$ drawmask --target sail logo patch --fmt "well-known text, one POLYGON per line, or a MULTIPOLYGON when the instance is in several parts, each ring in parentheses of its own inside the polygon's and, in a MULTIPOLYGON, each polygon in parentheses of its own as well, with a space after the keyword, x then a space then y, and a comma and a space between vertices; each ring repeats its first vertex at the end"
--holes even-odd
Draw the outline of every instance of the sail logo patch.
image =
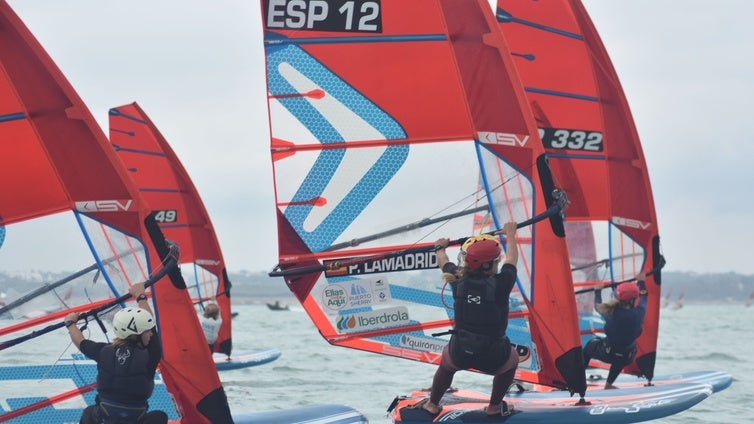
POLYGON ((336 325, 337 330, 344 332, 359 332, 373 329, 377 329, 404 325, 410 322, 407 307, 396 307, 355 314, 346 314, 338 318, 336 325))
POLYGON ((344 309, 347 304, 347 300, 348 300, 345 289, 341 286, 336 284, 331 284, 326 287, 323 291, 322 296, 323 304, 327 309, 335 311, 339 310, 344 309))
POLYGON ((350 285, 344 284, 330 284, 322 291, 322 303, 327 310, 334 311, 357 308, 367 307, 375 305, 384 304, 392 300, 389 287, 384 278, 379 279, 362 279, 350 282, 350 285))
POLYGON ((425 352, 441 353, 448 342, 447 341, 424 337, 417 337, 405 335, 400 337, 399 346, 425 352))
POLYGON ((467 303, 472 304, 480 305, 481 303, 481 297, 477 295, 467 295, 467 303))
POLYGON ((350 262, 350 259, 344 259, 337 261, 325 261, 324 265, 326 269, 325 274, 328 277, 350 275, 357 275, 390 272, 438 268, 437 258, 435 252, 413 252, 379 259, 358 261, 360 262, 347 265, 340 265, 344 262, 350 262))
POLYGON ((353 32, 382 33, 381 0, 264 0, 264 19, 265 27, 269 29, 313 30, 320 31, 353 32))
POLYGON ((538 131, 543 143, 546 148, 601 152, 603 149, 603 134, 597 131, 590 131, 573 129, 551 128, 539 128, 538 131))
POLYGON ((117 212, 130 210, 133 200, 128 200, 105 200, 83 201, 79 201, 75 202, 75 207, 78 212, 117 212))
POLYGON ((176 210, 160 210, 156 211, 154 217, 157 222, 166 223, 172 223, 178 221, 178 214, 176 210))
POLYGON ((510 146, 515 147, 524 147, 529 139, 530 135, 525 135, 521 136, 516 134, 508 133, 489 132, 479 131, 477 134, 480 142, 487 144, 493 144, 510 146))
POLYGON ((651 223, 629 218, 614 216, 611 221, 616 225, 621 226, 639 229, 645 230, 650 229, 651 223))

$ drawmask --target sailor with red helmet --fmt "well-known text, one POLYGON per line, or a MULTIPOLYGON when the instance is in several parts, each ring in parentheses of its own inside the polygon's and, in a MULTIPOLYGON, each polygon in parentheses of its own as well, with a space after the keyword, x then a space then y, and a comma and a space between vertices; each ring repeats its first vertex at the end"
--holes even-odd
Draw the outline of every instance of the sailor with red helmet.
POLYGON ((592 358, 611 364, 607 379, 604 388, 609 389, 618 388, 612 385, 624 367, 632 362, 636 351, 636 340, 642 332, 642 326, 646 310, 647 294, 644 281, 646 273, 642 272, 636 276, 637 283, 631 282, 620 283, 615 290, 616 299, 603 303, 601 294, 601 290, 607 286, 597 287, 595 291, 595 309, 605 320, 604 332, 606 337, 596 337, 589 341, 583 349, 585 368, 592 358))
POLYGON ((433 379, 430 397, 415 404, 411 408, 421 408, 433 417, 441 411, 439 403, 443 395, 450 386, 455 373, 460 370, 474 369, 494 376, 489 404, 485 411, 490 416, 511 415, 512 409, 502 398, 512 382, 518 363, 518 354, 506 336, 509 297, 517 278, 516 264, 518 260, 516 237, 516 222, 508 222, 503 227, 507 242, 506 259, 498 274, 501 250, 499 238, 484 234, 472 237, 463 244, 459 258, 459 265, 450 262, 445 250, 449 243, 447 237, 435 241, 437 259, 445 280, 450 283, 453 291, 455 324, 449 344, 443 349, 441 362, 433 379))

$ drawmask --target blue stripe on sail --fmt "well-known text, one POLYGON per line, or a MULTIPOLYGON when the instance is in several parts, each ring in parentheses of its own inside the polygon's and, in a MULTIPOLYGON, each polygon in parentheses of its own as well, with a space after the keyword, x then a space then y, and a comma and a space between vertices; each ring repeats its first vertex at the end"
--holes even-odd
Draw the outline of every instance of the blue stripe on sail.
POLYGON ((18 120, 23 119, 27 116, 23 113, 12 113, 14 114, 0 115, 0 122, 4 122, 18 120))
MULTIPOLYGON (((113 148, 117 151, 121 151, 126 152, 140 154, 158 156, 162 157, 167 156, 162 152, 148 151, 146 150, 127 148, 122 147, 116 144, 112 144, 113 148)), ((135 135, 132 133, 126 133, 129 135, 135 135)), ((116 129, 112 131, 117 131, 116 129)), ((121 132, 124 133, 126 132, 121 132)))
POLYGON ((138 191, 147 192, 170 193, 178 193, 182 192, 178 189, 162 188, 156 188, 142 187, 138 189, 140 190, 138 191))
POLYGON ((596 160, 606 160, 606 155, 591 155, 579 154, 557 153, 550 153, 547 155, 549 158, 560 159, 573 159, 596 160))
POLYGON ((531 93, 543 94, 552 96, 570 98, 575 99, 595 102, 599 101, 599 98, 592 96, 583 95, 579 94, 563 92, 556 91, 531 87, 525 87, 525 91, 531 93))
POLYGON ((538 23, 517 18, 508 12, 500 8, 498 8, 496 12, 496 19, 501 23, 516 23, 537 29, 555 34, 579 40, 584 40, 581 35, 556 28, 544 25, 538 23))
POLYGON ((109 110, 109 115, 117 116, 137 122, 142 124, 146 124, 146 121, 142 119, 124 113, 117 109, 114 108, 109 110))
POLYGON ((265 46, 285 45, 322 44, 337 44, 360 43, 408 42, 439 41, 445 41, 447 37, 443 34, 430 34, 408 35, 346 37, 326 37, 298 38, 292 39, 281 37, 274 33, 266 33, 264 42, 265 46))
POLYGON ((190 226, 187 224, 164 224, 160 223, 158 224, 161 229, 166 229, 181 228, 185 228, 190 226))
MULTIPOLYGON (((268 50, 268 85, 271 97, 275 97, 321 144, 338 144, 346 141, 331 122, 310 102, 317 102, 301 96, 289 96, 298 92, 278 70, 282 67, 291 68, 304 76, 352 112, 387 140, 406 138, 405 132, 395 120, 359 92, 297 46, 289 45, 268 50)), ((311 231, 304 230, 304 223, 314 206, 306 201, 321 196, 339 167, 343 166, 342 161, 345 155, 345 149, 329 149, 321 151, 309 172, 291 200, 296 205, 287 207, 284 213, 287 220, 312 251, 321 251, 330 246, 384 187, 403 164, 408 154, 408 145, 385 146, 381 155, 370 168, 316 228, 311 231)))

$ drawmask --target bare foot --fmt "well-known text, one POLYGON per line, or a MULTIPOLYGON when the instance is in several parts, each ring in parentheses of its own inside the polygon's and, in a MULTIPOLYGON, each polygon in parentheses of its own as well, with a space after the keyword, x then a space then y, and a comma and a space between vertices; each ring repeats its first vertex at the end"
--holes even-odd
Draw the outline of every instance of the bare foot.
POLYGON ((614 384, 606 383, 604 387, 604 389, 618 389, 618 387, 613 385, 614 384))
POLYGON ((433 416, 439 414, 442 408, 438 405, 431 402, 429 398, 425 398, 413 405, 408 408, 415 409, 421 408, 433 416))
POLYGON ((513 406, 503 402, 496 405, 489 405, 485 408, 485 412, 488 416, 492 416, 509 415, 513 412, 513 406), (506 413, 502 413, 503 409, 503 405, 505 405, 506 413))
POLYGON ((438 405, 435 404, 430 401, 428 401, 421 407, 428 412, 433 415, 438 415, 442 408, 438 405))

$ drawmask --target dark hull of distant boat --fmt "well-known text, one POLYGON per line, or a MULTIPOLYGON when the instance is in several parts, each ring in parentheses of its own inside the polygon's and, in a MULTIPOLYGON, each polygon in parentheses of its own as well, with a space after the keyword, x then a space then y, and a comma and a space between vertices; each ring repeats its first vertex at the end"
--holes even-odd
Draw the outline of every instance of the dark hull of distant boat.
POLYGON ((289 310, 289 308, 287 305, 283 306, 284 305, 279 305, 267 303, 267 307, 271 310, 280 311, 285 310, 289 310))

